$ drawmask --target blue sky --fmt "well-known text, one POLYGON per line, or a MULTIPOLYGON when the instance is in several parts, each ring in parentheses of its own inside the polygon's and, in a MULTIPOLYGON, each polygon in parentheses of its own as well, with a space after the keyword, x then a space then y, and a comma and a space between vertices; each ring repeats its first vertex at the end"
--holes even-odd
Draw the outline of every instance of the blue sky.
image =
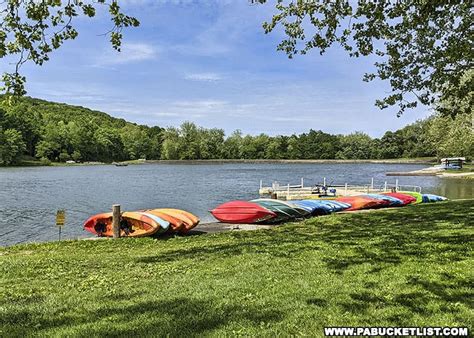
POLYGON ((364 73, 373 70, 374 58, 351 59, 339 48, 334 48, 321 57, 316 51, 290 60, 281 52, 276 52, 276 46, 283 36, 280 30, 265 36, 261 23, 269 19, 274 11, 273 4, 254 6, 244 0, 170 1, 148 0, 126 0, 121 2, 126 12, 140 19, 141 27, 124 31, 123 50, 121 54, 116 53, 102 34, 111 26, 106 12, 99 12, 95 19, 82 18, 75 21, 81 35, 74 41, 68 42, 51 56, 51 60, 43 66, 25 65, 23 71, 28 80, 27 89, 30 96, 97 109, 127 120, 148 125, 176 126, 188 119, 202 126, 223 128, 227 134, 236 129, 251 134, 288 134, 306 132, 311 128, 328 132, 345 134, 355 131, 363 131, 373 136, 379 137, 387 130, 395 130, 418 119, 428 116, 431 112, 426 106, 409 112, 397 119, 395 109, 380 110, 374 106, 374 102, 389 92, 388 84, 381 82, 366 83, 361 80, 364 73))

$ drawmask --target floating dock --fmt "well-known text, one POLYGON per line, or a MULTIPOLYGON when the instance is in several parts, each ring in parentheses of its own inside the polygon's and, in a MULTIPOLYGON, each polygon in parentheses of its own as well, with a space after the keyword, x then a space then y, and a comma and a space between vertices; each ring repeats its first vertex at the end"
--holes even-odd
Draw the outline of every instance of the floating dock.
POLYGON ((322 184, 309 185, 305 186, 303 177, 300 184, 289 184, 283 185, 278 182, 273 182, 271 186, 263 186, 263 180, 260 181, 259 195, 262 197, 268 197, 281 200, 319 199, 334 199, 343 196, 351 196, 363 194, 377 194, 382 192, 397 191, 410 191, 421 192, 421 187, 412 185, 400 185, 397 178, 394 184, 386 182, 380 185, 376 185, 373 178, 371 179, 371 183, 366 185, 340 184, 326 184, 326 178, 324 178, 322 184))

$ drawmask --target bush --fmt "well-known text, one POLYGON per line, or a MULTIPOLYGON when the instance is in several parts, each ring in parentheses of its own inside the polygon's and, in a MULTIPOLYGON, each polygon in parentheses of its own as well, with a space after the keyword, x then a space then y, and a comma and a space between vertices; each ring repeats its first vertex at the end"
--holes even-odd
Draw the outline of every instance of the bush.
POLYGON ((61 162, 65 162, 69 160, 71 159, 69 158, 71 158, 69 154, 65 152, 61 152, 59 156, 59 161, 61 162))
POLYGON ((48 166, 51 165, 51 161, 46 157, 42 157, 40 160, 41 164, 44 165, 48 166))

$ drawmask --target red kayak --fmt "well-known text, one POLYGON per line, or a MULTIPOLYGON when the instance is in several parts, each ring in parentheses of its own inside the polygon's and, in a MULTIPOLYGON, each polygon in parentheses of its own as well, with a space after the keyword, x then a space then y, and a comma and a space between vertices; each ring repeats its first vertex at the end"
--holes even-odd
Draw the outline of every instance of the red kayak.
POLYGON ((410 195, 405 194, 401 193, 381 193, 384 195, 390 196, 398 199, 402 201, 403 203, 403 205, 411 204, 416 202, 416 198, 410 195))
POLYGON ((220 205, 214 209, 210 211, 215 218, 222 222, 229 223, 245 223, 250 224, 265 221, 270 219, 276 217, 275 213, 255 203, 248 202, 244 201, 232 201, 220 205))
POLYGON ((376 199, 365 196, 348 196, 336 198, 336 201, 347 203, 352 206, 344 211, 351 211, 363 209, 381 208, 387 206, 391 203, 385 200, 380 199, 376 199))

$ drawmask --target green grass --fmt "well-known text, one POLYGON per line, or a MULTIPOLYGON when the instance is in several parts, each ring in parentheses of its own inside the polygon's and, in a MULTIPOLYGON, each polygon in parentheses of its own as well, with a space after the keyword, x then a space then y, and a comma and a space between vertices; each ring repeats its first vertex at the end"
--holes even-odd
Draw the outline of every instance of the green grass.
POLYGON ((132 335, 179 336, 202 335, 248 335, 252 336, 297 335, 322 336, 323 326, 467 326, 473 329, 473 247, 474 201, 468 200, 352 214, 337 214, 266 230, 171 238, 166 240, 150 238, 90 241, 72 241, 14 246, 0 249, 0 336, 32 335, 63 336, 132 335))

